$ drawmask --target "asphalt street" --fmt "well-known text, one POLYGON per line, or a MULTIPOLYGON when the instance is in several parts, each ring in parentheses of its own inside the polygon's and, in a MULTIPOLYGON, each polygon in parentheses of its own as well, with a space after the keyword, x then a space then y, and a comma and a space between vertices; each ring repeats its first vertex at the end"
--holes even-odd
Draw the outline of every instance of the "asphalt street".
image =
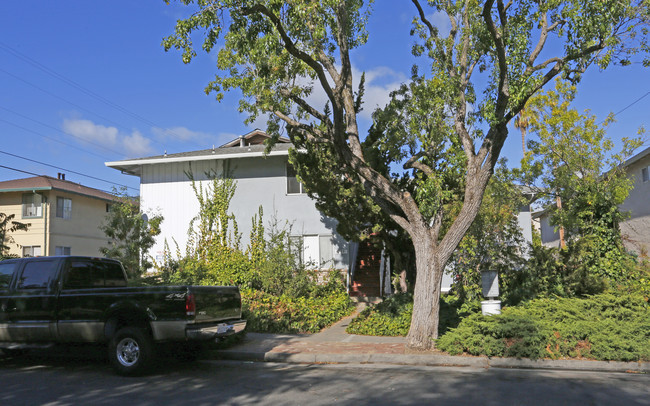
POLYGON ((128 378, 115 376, 100 352, 91 350, 70 355, 54 351, 39 351, 23 357, 0 359, 0 404, 4 406, 23 405, 184 405, 328 405, 332 404, 381 405, 650 405, 650 375, 644 374, 579 371, 530 370, 492 368, 404 366, 373 364, 291 364, 230 361, 202 361, 187 363, 166 359, 160 361, 152 373, 144 377, 128 378))

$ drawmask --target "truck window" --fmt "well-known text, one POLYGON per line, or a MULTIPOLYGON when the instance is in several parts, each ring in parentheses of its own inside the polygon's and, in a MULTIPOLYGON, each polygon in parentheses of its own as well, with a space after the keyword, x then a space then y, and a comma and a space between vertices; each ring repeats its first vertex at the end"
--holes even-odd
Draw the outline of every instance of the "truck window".
POLYGON ((78 260, 74 260, 70 262, 68 269, 66 282, 63 288, 70 289, 80 289, 98 287, 103 287, 104 283, 103 270, 92 261, 78 260))
POLYGON ((10 284, 16 265, 15 261, 10 263, 0 263, 0 289, 8 288, 10 284))
POLYGON ((55 276, 57 262, 53 260, 47 260, 43 261, 35 261, 26 263, 19 280, 17 288, 20 289, 32 289, 47 288, 50 282, 55 276))
POLYGON ((122 268, 119 264, 115 263, 104 263, 105 267, 105 282, 106 286, 115 287, 123 287, 128 286, 122 268))

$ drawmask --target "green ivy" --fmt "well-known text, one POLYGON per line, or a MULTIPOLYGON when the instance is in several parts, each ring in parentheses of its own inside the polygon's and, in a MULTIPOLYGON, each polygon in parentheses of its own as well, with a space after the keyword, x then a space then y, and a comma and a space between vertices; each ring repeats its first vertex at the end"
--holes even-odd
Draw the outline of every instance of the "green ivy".
POLYGON ((351 313, 354 307, 347 293, 342 289, 323 296, 294 298, 285 295, 277 296, 260 291, 248 289, 242 291, 243 316, 247 321, 247 331, 253 332, 276 333, 315 333, 332 324, 351 313))
MULTIPOLYGON (((363 311, 351 322, 346 331, 351 334, 382 336, 406 336, 410 327, 413 305, 413 298, 411 294, 405 293, 400 293, 387 298, 382 302, 363 311)), ((455 296, 448 295, 441 298, 440 309, 440 323, 439 328, 441 333, 452 327, 457 326, 461 318, 479 310, 477 302, 464 302, 455 296)))

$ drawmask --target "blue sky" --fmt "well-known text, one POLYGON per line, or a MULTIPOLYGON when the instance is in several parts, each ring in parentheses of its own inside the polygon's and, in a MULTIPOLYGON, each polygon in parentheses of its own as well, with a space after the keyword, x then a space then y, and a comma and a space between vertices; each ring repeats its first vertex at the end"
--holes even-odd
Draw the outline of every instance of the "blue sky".
MULTIPOLYGON (((187 15, 190 9, 177 5, 167 5, 161 0, 78 0, 52 1, 34 0, 30 1, 3 1, 0 9, 0 181, 31 176, 5 167, 56 177, 57 172, 66 172, 66 179, 103 190, 111 190, 111 183, 130 186, 130 194, 137 194, 138 179, 105 167, 104 162, 159 154, 180 152, 218 146, 257 127, 265 128, 262 120, 248 127, 243 124, 245 116, 237 112, 238 94, 232 92, 219 104, 212 95, 206 96, 203 89, 215 72, 215 57, 202 52, 190 65, 183 65, 178 51, 165 53, 161 45, 162 38, 172 32, 177 19, 187 15), (52 168, 32 161, 38 161, 65 169, 52 168)), ((414 10, 410 3, 377 0, 369 25, 369 43, 352 54, 355 71, 365 71, 367 76, 366 102, 361 124, 367 129, 373 106, 385 103, 389 91, 408 78, 413 59, 410 54, 411 39, 408 34, 414 10)), ((584 76, 575 105, 580 110, 589 109, 602 120, 610 112, 621 112, 607 133, 615 140, 634 135, 640 126, 649 127, 650 95, 625 110, 629 105, 650 92, 649 72, 637 64, 626 68, 614 67, 604 72, 593 69, 584 76)), ((502 155, 515 162, 521 158, 520 136, 517 130, 512 130, 502 155)))

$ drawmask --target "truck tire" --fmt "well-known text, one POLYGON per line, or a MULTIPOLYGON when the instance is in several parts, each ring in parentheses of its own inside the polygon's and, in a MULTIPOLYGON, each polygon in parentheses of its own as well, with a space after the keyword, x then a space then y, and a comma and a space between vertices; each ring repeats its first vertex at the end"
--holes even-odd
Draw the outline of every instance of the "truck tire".
POLYGON ((146 372, 152 360, 153 352, 153 344, 151 338, 144 329, 131 327, 126 327, 117 331, 110 341, 108 351, 109 359, 113 367, 118 374, 126 376, 130 376, 139 375, 146 372))

